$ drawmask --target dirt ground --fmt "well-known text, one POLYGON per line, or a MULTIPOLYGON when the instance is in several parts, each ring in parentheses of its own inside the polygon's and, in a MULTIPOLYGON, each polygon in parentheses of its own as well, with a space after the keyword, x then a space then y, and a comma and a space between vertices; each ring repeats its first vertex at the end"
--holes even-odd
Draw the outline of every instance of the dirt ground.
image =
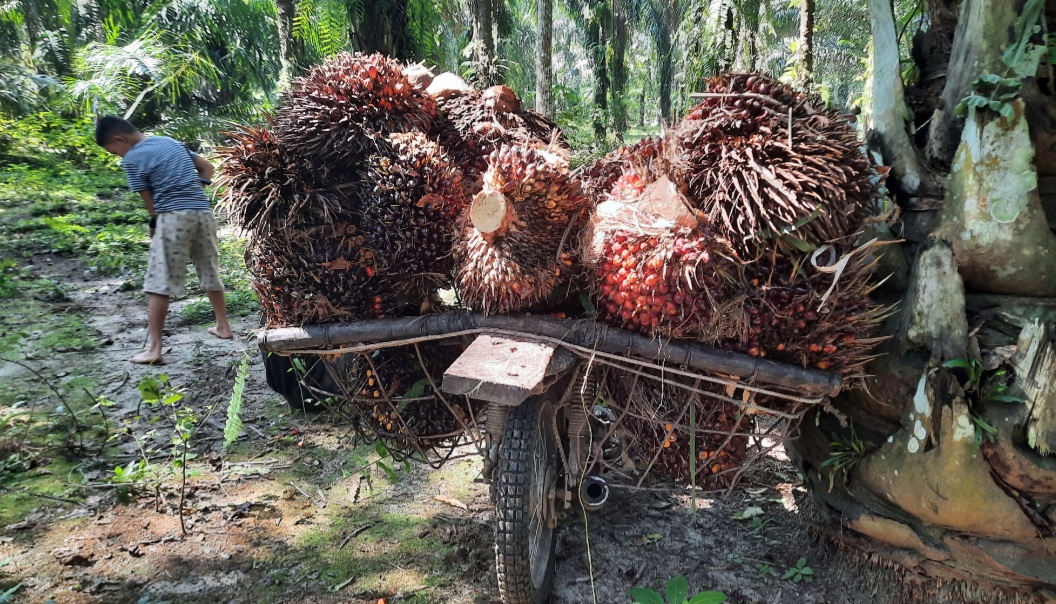
MULTIPOLYGON (((354 445, 349 428, 324 415, 293 414, 265 385, 262 364, 253 344, 254 316, 235 321, 236 340, 224 342, 206 334, 207 326, 178 318, 182 302, 175 304, 169 321, 165 367, 135 367, 126 359, 140 349, 145 336, 145 304, 138 294, 121 291, 121 280, 91 279, 75 261, 37 259, 34 271, 67 284, 69 299, 47 304, 47 312, 78 315, 93 345, 40 357, 30 353, 20 359, 40 375, 13 364, 0 365, 0 387, 11 397, 42 379, 58 384, 89 378, 92 394, 115 402, 105 413, 111 443, 103 456, 95 444, 66 459, 39 466, 0 488, 0 495, 21 494, 26 512, 0 528, 0 594, 12 589, 9 601, 22 603, 347 602, 432 602, 480 604, 498 602, 491 530, 493 516, 485 484, 477 480, 481 461, 472 453, 437 470, 426 467, 397 468, 395 480, 376 464, 373 449, 354 445), (143 406, 137 386, 144 377, 163 373, 186 391, 188 404, 217 406, 194 441, 196 452, 183 504, 186 535, 180 530, 178 480, 168 479, 156 489, 147 481, 124 494, 109 482, 114 467, 140 458, 140 443, 165 443, 170 437, 156 411, 143 406), (229 453, 220 453, 224 419, 238 364, 246 353, 252 360, 245 398, 243 435, 229 453), (64 490, 43 492, 34 480, 63 484, 64 490)), ((571 509, 560 526, 553 603, 628 603, 631 586, 661 588, 671 576, 686 575, 692 591, 721 590, 735 603, 883 603, 900 601, 900 578, 813 536, 810 504, 788 459, 776 457, 731 492, 697 500, 695 513, 685 493, 615 489, 609 505, 587 518, 571 509)), ((48 335, 29 333, 28 340, 48 335)))

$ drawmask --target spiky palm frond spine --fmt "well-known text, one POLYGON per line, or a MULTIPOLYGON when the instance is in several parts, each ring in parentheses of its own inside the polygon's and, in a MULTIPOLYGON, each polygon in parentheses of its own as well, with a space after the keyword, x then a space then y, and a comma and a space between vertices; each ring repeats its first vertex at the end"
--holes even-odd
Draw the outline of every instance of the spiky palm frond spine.
POLYGON ((221 160, 218 183, 223 189, 222 207, 239 228, 258 235, 268 235, 274 230, 289 228, 302 223, 328 220, 342 208, 342 188, 323 184, 328 180, 326 167, 314 166, 304 158, 290 153, 270 129, 248 127, 228 134, 233 143, 217 151, 221 160))
POLYGON ((399 62, 378 54, 368 55, 341 53, 314 67, 303 77, 294 79, 277 112, 277 129, 280 139, 290 150, 315 161, 350 170, 355 169, 359 161, 378 147, 378 140, 391 133, 428 130, 437 109, 433 99, 413 87, 404 74, 399 62))
POLYGON ((702 100, 674 132, 675 176, 686 195, 701 209, 718 231, 732 241, 743 258, 753 259, 774 248, 782 237, 791 237, 815 246, 848 236, 858 228, 879 191, 871 179, 872 169, 853 128, 840 115, 824 110, 821 101, 794 91, 772 78, 754 74, 724 74, 709 81, 709 93, 720 95, 702 100))
POLYGON ((487 158, 503 145, 547 145, 557 143, 555 150, 561 148, 562 138, 560 130, 555 123, 537 112, 523 109, 518 99, 508 87, 497 86, 485 91, 473 90, 437 100, 438 114, 430 133, 452 156, 462 168, 467 194, 476 194, 482 186, 481 175, 487 170, 487 158))

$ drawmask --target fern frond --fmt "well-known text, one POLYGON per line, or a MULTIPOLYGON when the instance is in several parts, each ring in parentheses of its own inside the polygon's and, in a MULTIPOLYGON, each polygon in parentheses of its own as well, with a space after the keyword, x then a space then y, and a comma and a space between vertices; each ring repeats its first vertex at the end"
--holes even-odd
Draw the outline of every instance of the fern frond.
POLYGON ((231 398, 229 402, 224 430, 223 450, 227 451, 240 435, 243 428, 242 416, 243 396, 249 368, 249 356, 244 354, 242 361, 237 372, 231 398))

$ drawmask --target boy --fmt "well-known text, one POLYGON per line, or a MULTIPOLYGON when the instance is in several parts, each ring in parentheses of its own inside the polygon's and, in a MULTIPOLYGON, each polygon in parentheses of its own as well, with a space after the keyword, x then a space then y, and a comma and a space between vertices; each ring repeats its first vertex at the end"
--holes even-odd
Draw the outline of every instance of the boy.
POLYGON ((131 362, 142 364, 161 364, 163 327, 171 296, 184 294, 188 259, 192 261, 202 287, 206 290, 216 318, 216 325, 207 331, 220 338, 229 339, 234 337, 227 319, 223 284, 219 278, 217 224, 201 183, 210 181, 214 167, 202 157, 189 151, 184 145, 168 137, 143 135, 131 122, 115 116, 103 116, 96 123, 96 142, 109 152, 122 157, 122 164, 131 190, 140 194, 151 219, 151 244, 148 268, 143 289, 148 295, 149 336, 147 349, 131 358, 131 362))

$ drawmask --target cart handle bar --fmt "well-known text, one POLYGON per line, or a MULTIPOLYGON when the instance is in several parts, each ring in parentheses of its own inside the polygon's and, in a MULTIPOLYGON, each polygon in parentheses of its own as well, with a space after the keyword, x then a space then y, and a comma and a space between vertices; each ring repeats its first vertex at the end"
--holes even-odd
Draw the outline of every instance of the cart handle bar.
POLYGON ((353 343, 390 341, 419 337, 428 337, 473 330, 485 332, 489 329, 523 332, 529 338, 533 334, 612 354, 630 355, 738 377, 773 386, 778 386, 818 395, 836 396, 843 386, 842 378, 837 374, 721 350, 698 344, 644 336, 608 326, 591 320, 558 319, 547 316, 521 315, 495 315, 486 317, 478 313, 445 313, 414 317, 402 317, 262 330, 258 335, 258 345, 264 352, 285 353, 302 349, 325 350, 353 343))

